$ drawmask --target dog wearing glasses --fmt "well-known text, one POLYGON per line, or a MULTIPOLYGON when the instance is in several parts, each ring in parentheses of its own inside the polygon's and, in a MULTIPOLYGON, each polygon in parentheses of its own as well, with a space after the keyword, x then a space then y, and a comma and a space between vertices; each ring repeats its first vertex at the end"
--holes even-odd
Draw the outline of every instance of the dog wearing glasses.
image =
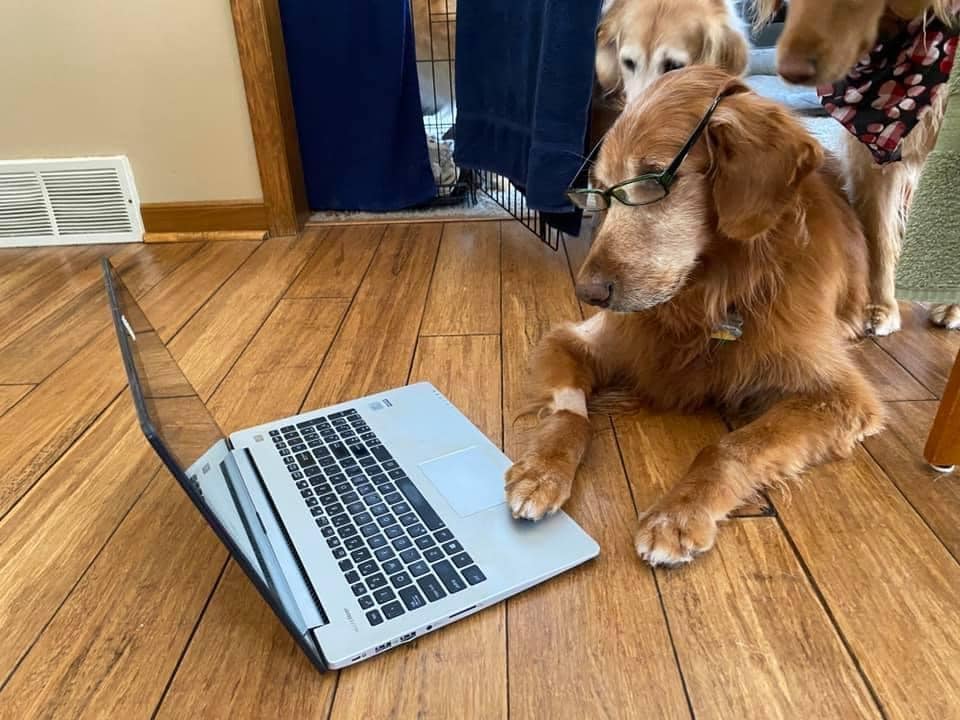
POLYGON ((525 436, 525 450, 506 476, 506 494, 515 517, 537 520, 562 507, 592 436, 587 407, 603 400, 603 389, 616 388, 616 397, 659 411, 685 411, 712 404, 726 411, 760 411, 756 419, 702 450, 672 490, 642 514, 634 543, 639 556, 654 566, 685 564, 714 545, 718 523, 764 488, 794 478, 812 465, 849 455, 858 440, 882 429, 882 405, 850 355, 849 341, 860 334, 867 297, 867 248, 859 223, 844 194, 840 177, 820 146, 784 108, 753 93, 739 80, 717 68, 697 66, 666 74, 639 100, 629 104, 608 134, 592 172, 595 190, 569 193, 581 205, 606 208, 597 235, 577 279, 577 296, 603 310, 586 321, 557 327, 542 340, 532 361, 530 407, 540 420, 525 436))

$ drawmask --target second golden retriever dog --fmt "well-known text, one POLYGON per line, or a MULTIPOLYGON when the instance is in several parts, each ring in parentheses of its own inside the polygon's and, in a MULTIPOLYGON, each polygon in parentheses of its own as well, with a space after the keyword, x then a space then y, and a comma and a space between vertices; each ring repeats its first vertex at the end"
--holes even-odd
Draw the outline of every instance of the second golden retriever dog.
POLYGON ((595 190, 571 192, 571 199, 586 207, 608 208, 577 280, 577 295, 604 310, 587 321, 558 327, 541 341, 532 363, 531 408, 540 418, 505 481, 509 503, 514 515, 536 521, 565 503, 592 435, 587 407, 605 387, 657 411, 683 411, 707 405, 763 412, 756 419, 703 450, 669 492, 642 514, 634 545, 639 555, 654 566, 686 563, 715 544, 718 523, 768 485, 792 479, 812 465, 850 454, 857 440, 882 428, 882 410, 874 391, 851 357, 848 342, 859 333, 866 296, 867 257, 864 239, 837 177, 820 146, 784 108, 753 93, 739 80, 716 68, 696 66, 665 75, 640 99, 628 105, 607 136, 592 172, 595 190))
MULTIPOLYGON (((778 43, 778 72, 790 82, 822 86, 827 110, 850 131, 844 134, 849 193, 863 224, 870 250, 870 302, 864 327, 879 336, 900 330, 901 320, 895 296, 895 276, 910 198, 927 157, 936 142, 948 94, 941 91, 956 51, 956 0, 790 0, 785 29, 778 43)), ((953 329, 960 329, 960 305, 943 305, 931 307, 931 318, 935 323, 953 329)), ((783 0, 753 0, 756 17, 761 24, 771 18, 783 0)))
POLYGON ((748 45, 739 15, 728 0, 609 0, 605 5, 597 36, 596 71, 599 85, 607 95, 622 95, 627 102, 640 95, 656 80, 665 73, 694 64, 715 65, 737 76, 745 72, 748 61, 748 45))

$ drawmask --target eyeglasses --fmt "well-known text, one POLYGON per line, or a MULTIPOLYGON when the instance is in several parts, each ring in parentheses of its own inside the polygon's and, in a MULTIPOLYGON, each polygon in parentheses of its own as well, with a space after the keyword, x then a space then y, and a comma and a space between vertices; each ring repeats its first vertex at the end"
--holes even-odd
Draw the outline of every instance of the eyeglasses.
MULTIPOLYGON (((610 208, 612 198, 627 206, 642 206, 658 202, 668 195, 677 175, 678 170, 705 130, 723 95, 719 95, 713 101, 705 114, 668 167, 662 171, 655 173, 647 173, 624 181, 604 190, 588 188, 579 189, 569 188, 565 195, 575 206, 588 211, 604 210, 610 208)), ((599 151, 602 141, 594 149, 575 177, 579 176, 599 151)))

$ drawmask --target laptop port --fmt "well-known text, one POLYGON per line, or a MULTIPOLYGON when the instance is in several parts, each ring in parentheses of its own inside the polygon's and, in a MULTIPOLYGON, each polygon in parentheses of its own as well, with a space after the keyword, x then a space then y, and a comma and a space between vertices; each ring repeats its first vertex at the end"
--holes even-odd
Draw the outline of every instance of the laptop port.
POLYGON ((378 653, 388 649, 392 646, 392 641, 389 641, 377 646, 374 651, 378 653))
POLYGON ((477 605, 474 605, 450 615, 448 619, 453 619, 457 617, 473 610, 477 608, 477 605))
POLYGON ((399 643, 407 642, 411 640, 416 636, 417 632, 410 632, 400 637, 398 641, 399 643))

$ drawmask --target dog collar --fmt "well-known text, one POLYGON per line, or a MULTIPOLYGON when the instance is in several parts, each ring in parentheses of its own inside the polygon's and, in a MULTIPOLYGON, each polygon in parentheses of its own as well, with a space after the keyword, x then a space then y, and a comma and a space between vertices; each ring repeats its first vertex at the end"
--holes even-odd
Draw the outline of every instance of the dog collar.
POLYGON ((920 121, 944 87, 953 66, 959 33, 928 12, 929 17, 922 16, 913 20, 886 18, 887 25, 874 49, 860 60, 846 78, 836 84, 817 87, 817 92, 826 111, 868 148, 878 165, 901 160, 901 143, 920 121))
POLYGON ((731 310, 724 319, 713 330, 710 337, 715 340, 723 342, 734 342, 740 339, 743 334, 743 326, 744 322, 742 316, 735 310, 731 310))

